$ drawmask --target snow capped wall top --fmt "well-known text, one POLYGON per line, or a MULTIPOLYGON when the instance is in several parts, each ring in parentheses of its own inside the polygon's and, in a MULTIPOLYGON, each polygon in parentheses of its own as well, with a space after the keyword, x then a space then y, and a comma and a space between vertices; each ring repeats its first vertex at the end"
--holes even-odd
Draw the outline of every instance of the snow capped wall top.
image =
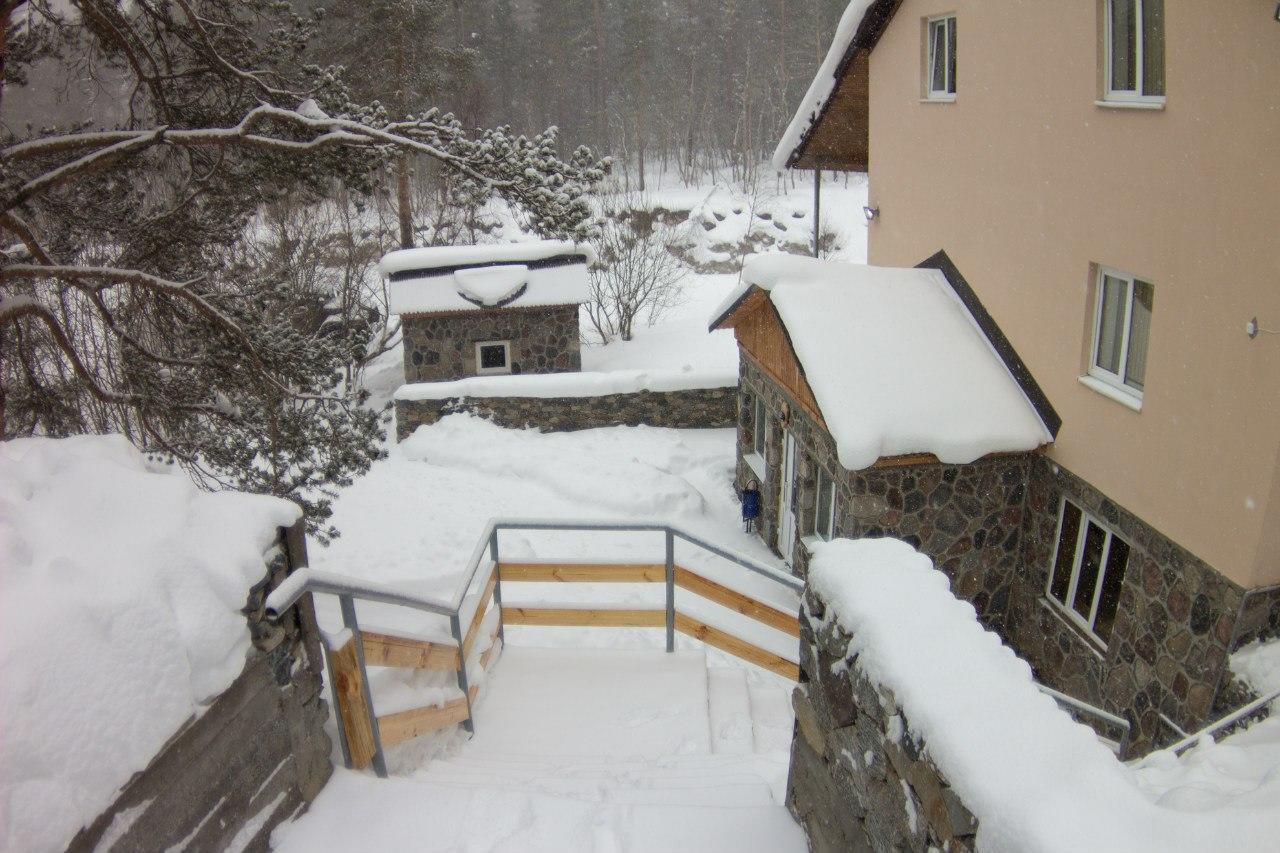
POLYGON ((778 170, 786 169, 791 154, 800 144, 804 135, 829 98, 837 82, 836 73, 868 10, 875 0, 851 0, 838 23, 831 45, 806 94, 780 140, 771 159, 773 167, 778 170))
POLYGON ((951 593, 948 578, 912 546, 891 537, 818 543, 809 567, 808 584, 827 606, 825 620, 835 619, 851 638, 847 653, 868 677, 895 694, 910 732, 923 737, 927 753, 979 821, 976 850, 1051 853, 1082 850, 1155 851, 1273 851, 1280 826, 1280 785, 1277 780, 1274 718, 1215 745, 1209 740, 1180 757, 1158 752, 1136 765, 1122 765, 1086 726, 1075 722, 1036 687, 1031 667, 977 620, 974 607, 951 593))
POLYGON ((470 311, 512 306, 524 307, 578 304, 590 300, 586 266, 595 259, 594 250, 587 244, 548 240, 516 243, 419 248, 391 252, 382 259, 380 270, 390 280, 389 295, 391 312, 399 314, 470 311))
POLYGON ((780 254, 750 256, 745 262, 741 284, 718 309, 716 326, 724 324, 752 287, 765 290, 789 334, 795 353, 836 445, 841 465, 850 470, 864 469, 884 457, 931 452, 943 463, 968 463, 990 453, 1028 451, 1054 440, 1041 417, 943 273, 936 269, 878 267, 780 254))

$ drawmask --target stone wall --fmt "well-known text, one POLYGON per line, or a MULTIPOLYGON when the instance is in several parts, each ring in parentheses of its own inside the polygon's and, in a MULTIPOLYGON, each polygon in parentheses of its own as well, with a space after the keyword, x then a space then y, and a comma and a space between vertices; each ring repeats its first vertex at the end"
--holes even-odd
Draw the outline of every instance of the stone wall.
POLYGON ((519 428, 531 426, 550 431, 567 431, 619 425, 644 425, 675 428, 731 428, 736 424, 737 387, 661 392, 641 391, 637 393, 565 398, 514 397, 410 401, 396 401, 397 436, 402 441, 419 426, 433 424, 446 414, 468 412, 487 418, 504 427, 519 428))
POLYGON ((276 625, 264 620, 263 601, 295 565, 305 565, 305 545, 300 526, 282 534, 282 547, 274 549, 267 578, 251 591, 245 610, 255 648, 240 677, 198 717, 173 736, 161 753, 120 792, 112 806, 78 834, 67 849, 86 852, 100 849, 121 850, 163 850, 179 844, 189 850, 225 850, 236 837, 251 851, 267 851, 269 834, 278 824, 305 809, 331 777, 330 742, 324 730, 328 709, 321 692, 323 659, 309 597, 276 625))
MULTIPOLYGON (((1202 561, 1068 471, 1037 453, 990 457, 968 465, 922 464, 845 471, 836 460, 834 443, 826 431, 744 358, 739 409, 739 484, 759 475, 743 458, 752 446, 751 403, 759 395, 771 413, 762 486, 762 538, 776 548, 783 410, 800 450, 797 483, 797 517, 801 535, 812 531, 817 469, 823 468, 837 482, 836 534, 843 537, 891 536, 905 540, 931 557, 951 579, 954 591, 973 604, 984 624, 997 630, 1034 667, 1038 680, 1063 692, 1128 718, 1133 728, 1131 752, 1136 755, 1174 739, 1173 730, 1159 719, 1162 714, 1187 731, 1212 720, 1216 697, 1229 689, 1228 654, 1246 642, 1280 632, 1280 588, 1252 591, 1249 595, 1202 561), (1130 544, 1131 551, 1110 642, 1103 648, 1068 621, 1044 595, 1056 539, 1060 501, 1064 494, 1130 544)), ((788 557, 796 573, 805 575, 808 552, 802 540, 788 557)))
POLYGON ((495 309, 428 315, 407 315, 402 318, 405 383, 452 381, 477 374, 475 343, 487 341, 510 341, 512 373, 551 373, 581 370, 578 305, 495 309))
POLYGON ((786 803, 807 833, 810 850, 820 853, 856 853, 860 851, 946 850, 956 853, 972 850, 978 826, 974 816, 927 755, 926 746, 912 731, 891 691, 874 685, 847 654, 851 638, 832 620, 820 621, 816 635, 813 624, 824 616, 825 604, 810 590, 806 595, 805 609, 814 619, 801 619, 801 679, 792 696, 796 715, 786 803))

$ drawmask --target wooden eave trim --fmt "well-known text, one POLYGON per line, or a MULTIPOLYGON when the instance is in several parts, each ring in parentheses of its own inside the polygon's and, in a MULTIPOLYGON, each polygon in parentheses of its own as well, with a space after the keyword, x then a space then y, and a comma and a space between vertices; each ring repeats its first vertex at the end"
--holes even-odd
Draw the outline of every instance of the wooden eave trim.
MULTIPOLYGON (((793 403, 810 415, 825 430, 829 431, 824 418, 818 409, 797 398, 787 386, 785 382, 747 350, 739 344, 739 351, 763 374, 793 403)), ((812 389, 804 375, 801 367, 801 378, 812 395, 812 389)))
POLYGON ((933 453, 909 454, 881 457, 869 467, 873 469, 878 469, 916 465, 933 464, 976 464, 982 461, 1003 458, 1010 458, 1027 454, 1036 455, 1044 455, 1053 443, 1046 443, 1028 451, 1000 451, 986 454, 968 463, 943 463, 933 453))
POLYGON ((756 285, 751 285, 734 303, 709 325, 709 331, 734 328, 740 314, 757 308, 767 297, 766 291, 756 285))

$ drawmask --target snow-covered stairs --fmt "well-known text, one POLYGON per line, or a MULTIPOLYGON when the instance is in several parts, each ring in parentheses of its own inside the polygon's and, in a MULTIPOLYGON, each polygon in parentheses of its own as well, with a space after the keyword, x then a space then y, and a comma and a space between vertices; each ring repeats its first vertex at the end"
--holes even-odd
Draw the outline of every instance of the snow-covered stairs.
POLYGON ((708 713, 711 735, 712 752, 722 754, 749 754, 755 752, 755 737, 746 672, 740 667, 707 667, 708 691, 708 713))

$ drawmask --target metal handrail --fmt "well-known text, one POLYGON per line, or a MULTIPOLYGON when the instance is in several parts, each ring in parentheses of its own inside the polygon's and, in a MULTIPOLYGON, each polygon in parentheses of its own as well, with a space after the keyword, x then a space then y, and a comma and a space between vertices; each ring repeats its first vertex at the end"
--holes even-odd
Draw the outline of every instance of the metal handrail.
POLYGON ((1127 749, 1131 734, 1131 723, 1125 718, 1107 711, 1037 682, 1036 685, 1041 692, 1051 697, 1060 705, 1065 705, 1083 714, 1100 720, 1121 730, 1122 735, 1117 747, 1117 754, 1122 757, 1127 749))
MULTIPOLYGON (((332 594, 339 598, 344 627, 351 632, 362 678, 368 683, 363 644, 355 607, 356 599, 405 607, 449 618, 451 635, 459 648, 458 684, 469 710, 463 728, 474 733, 469 685, 461 622, 462 607, 488 552, 488 563, 497 575, 494 591, 494 603, 501 611, 502 599, 498 533, 505 530, 640 532, 662 532, 665 538, 667 652, 674 651, 675 616, 674 599, 674 539, 678 538, 797 592, 803 592, 804 582, 751 558, 709 543, 677 525, 652 522, 627 523, 598 520, 559 521, 542 519, 492 518, 487 522, 467 564, 463 578, 447 602, 408 593, 391 586, 300 566, 266 598, 265 607, 268 618, 277 619, 308 593, 332 594)), ((378 720, 373 707, 371 694, 365 689, 365 702, 372 729, 374 748, 373 765, 377 776, 385 778, 387 773, 378 720)), ((333 705, 342 731, 341 704, 335 692, 333 705)), ((351 762, 345 738, 341 737, 344 756, 349 767, 351 762)), ((499 619, 499 637, 504 638, 502 623, 499 619)))
POLYGON ((1200 741, 1202 737, 1210 736, 1250 716, 1280 698, 1280 688, 1252 701, 1196 732, 1188 735, 1179 741, 1161 751, 1166 751, 1177 754, 1200 741))

